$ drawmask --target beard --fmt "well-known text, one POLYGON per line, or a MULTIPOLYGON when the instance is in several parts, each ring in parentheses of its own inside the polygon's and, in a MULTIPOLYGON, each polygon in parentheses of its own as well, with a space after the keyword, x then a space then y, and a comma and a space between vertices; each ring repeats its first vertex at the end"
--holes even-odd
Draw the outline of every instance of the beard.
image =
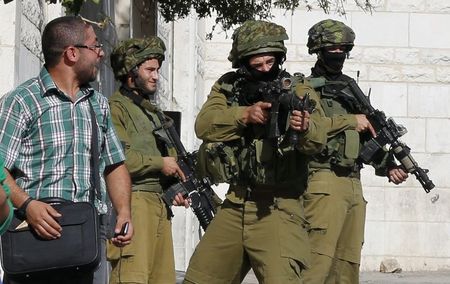
POLYGON ((147 80, 140 77, 141 76, 136 76, 134 79, 134 83, 135 87, 139 92, 139 93, 145 97, 149 98, 156 93, 157 88, 157 84, 155 83, 154 87, 150 85, 147 80))
POLYGON ((81 86, 82 85, 95 81, 97 79, 97 75, 100 67, 100 63, 93 63, 91 64, 82 66, 78 68, 76 68, 76 73, 81 86))

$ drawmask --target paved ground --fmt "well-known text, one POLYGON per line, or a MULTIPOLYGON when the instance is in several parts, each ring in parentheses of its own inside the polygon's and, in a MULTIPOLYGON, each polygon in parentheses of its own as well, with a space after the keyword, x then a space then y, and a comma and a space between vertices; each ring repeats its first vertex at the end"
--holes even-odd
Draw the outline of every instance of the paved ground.
MULTIPOLYGON (((360 282, 362 284, 450 284, 450 271, 434 271, 432 272, 426 271, 422 272, 411 272, 391 273, 369 272, 365 272, 361 273, 360 282)), ((257 280, 253 273, 249 273, 245 279, 244 278, 243 284, 258 284, 257 280)), ((184 273, 179 271, 177 274, 177 283, 182 283, 184 273)))
POLYGON ((450 284, 450 271, 424 271, 422 272, 412 272, 390 273, 371 272, 367 272, 361 273, 360 283, 371 284, 389 284, 393 283, 398 284, 438 284, 450 284))

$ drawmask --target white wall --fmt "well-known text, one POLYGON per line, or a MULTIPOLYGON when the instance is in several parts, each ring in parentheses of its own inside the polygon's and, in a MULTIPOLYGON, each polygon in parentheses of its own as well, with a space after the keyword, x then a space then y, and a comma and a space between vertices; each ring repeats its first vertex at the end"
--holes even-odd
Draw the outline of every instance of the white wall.
MULTIPOLYGON (((425 270, 450 269, 450 211, 448 207, 450 196, 450 178, 447 172, 450 167, 450 106, 450 29, 450 2, 443 0, 387 0, 374 2, 378 5, 372 15, 363 12, 348 4, 346 16, 328 15, 317 9, 311 12, 299 10, 292 14, 279 11, 273 21, 284 26, 289 34, 287 61, 285 65, 288 71, 309 74, 316 57, 307 54, 306 42, 308 28, 322 19, 333 18, 344 22, 356 31, 355 47, 346 63, 344 72, 353 77, 360 71, 360 86, 365 91, 372 87, 372 101, 375 106, 407 127, 409 132, 401 139, 412 148, 412 154, 421 167, 430 169, 430 177, 437 186, 429 195, 425 193, 413 176, 402 186, 394 186, 384 178, 375 177, 371 168, 363 169, 363 179, 365 196, 368 202, 367 221, 362 263, 362 270, 377 270, 382 259, 388 257, 396 258, 405 270, 425 270), (439 199, 433 203, 430 198, 437 195, 439 199)), ((205 42, 205 68, 203 80, 204 92, 198 92, 200 102, 205 100, 213 83, 224 73, 231 70, 231 65, 226 59, 231 48, 230 31, 227 36, 217 29, 212 40, 205 42)), ((205 32, 209 32, 213 19, 205 21, 205 32)), ((175 49, 184 47, 175 45, 175 49)), ((178 66, 174 65, 175 73, 178 66)))
MULTIPOLYGON (((173 44, 173 48, 172 52, 168 52, 171 75, 170 86, 173 89, 170 104, 166 104, 166 109, 176 110, 182 112, 181 135, 181 139, 187 151, 191 152, 199 147, 199 141, 196 137, 194 131, 194 125, 195 117, 204 100, 198 100, 198 94, 203 94, 204 56, 204 51, 205 43, 203 26, 193 15, 186 19, 171 23, 171 40, 173 44)), ((199 228, 198 223, 191 210, 180 207, 173 208, 175 217, 173 219, 173 233, 176 269, 183 270, 187 267, 190 257, 199 239, 199 228)), ((168 93, 166 97, 171 97, 168 93)))

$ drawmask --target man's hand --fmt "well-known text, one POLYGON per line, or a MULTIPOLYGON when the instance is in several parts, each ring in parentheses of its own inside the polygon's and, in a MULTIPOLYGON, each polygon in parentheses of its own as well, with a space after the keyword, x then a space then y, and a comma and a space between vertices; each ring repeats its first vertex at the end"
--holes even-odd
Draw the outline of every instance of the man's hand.
POLYGON ((127 219, 121 218, 118 216, 114 232, 115 232, 115 236, 111 239, 111 241, 115 246, 119 247, 123 247, 131 243, 131 240, 134 233, 134 229, 131 220, 127 219), (125 235, 121 235, 120 233, 125 223, 128 223, 128 227, 127 231, 125 235))
MULTIPOLYGON (((26 207, 25 213, 27 222, 36 232, 41 238, 50 240, 60 238, 62 229, 56 219, 63 216, 55 210, 51 205, 37 200, 31 200, 26 207)), ((8 168, 4 168, 6 174, 6 178, 5 182, 11 190, 11 197, 12 202, 16 208, 20 208, 30 196, 19 187, 12 176, 8 168)))
POLYGON ((367 118, 366 115, 362 114, 358 114, 356 115, 355 115, 357 122, 356 131, 361 133, 362 132, 368 131, 371 133, 372 137, 376 137, 376 133, 373 127, 367 118))
POLYGON ((291 114, 289 123, 291 128, 294 130, 302 132, 302 131, 306 131, 309 127, 309 122, 310 116, 309 112, 305 111, 302 111, 294 110, 291 114))
POLYGON ((247 107, 244 111, 242 119, 245 124, 265 124, 267 121, 269 117, 269 109, 271 108, 271 104, 266 102, 259 101, 251 106, 247 107))
POLYGON ((182 194, 180 193, 179 193, 174 197, 174 201, 173 199, 172 204, 175 206, 184 206, 186 208, 190 207, 189 206, 189 198, 184 198, 182 194))
POLYGON ((186 178, 184 174, 180 168, 177 162, 175 157, 163 157, 163 167, 160 171, 166 176, 173 176, 179 178, 184 182, 186 181, 186 178))
POLYGON ((121 247, 129 244, 133 235, 134 230, 131 221, 131 180, 127 169, 124 163, 120 163, 108 166, 105 170, 105 178, 108 192, 114 208, 117 213, 117 220, 114 232, 119 234, 123 225, 128 221, 128 232, 124 235, 119 235, 111 239, 111 242, 116 246, 121 247))
POLYGON ((55 210, 52 206, 46 203, 36 200, 32 200, 28 205, 26 209, 27 223, 31 225, 39 236, 45 239, 56 239, 61 237, 61 233, 62 229, 56 219, 63 216, 55 210))
POLYGON ((405 181, 408 177, 408 173, 405 172, 402 168, 397 166, 393 168, 388 171, 388 178, 390 182, 392 182, 397 185, 405 181))

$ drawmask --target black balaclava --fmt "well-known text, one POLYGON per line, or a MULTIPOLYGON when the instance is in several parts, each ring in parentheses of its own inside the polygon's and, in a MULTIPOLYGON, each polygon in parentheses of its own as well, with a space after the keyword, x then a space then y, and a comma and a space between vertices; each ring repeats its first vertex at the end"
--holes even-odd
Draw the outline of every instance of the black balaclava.
POLYGON ((284 56, 277 54, 276 53, 275 57, 275 61, 272 67, 271 68, 268 72, 264 72, 257 70, 253 68, 249 65, 249 58, 247 58, 246 57, 244 66, 247 71, 250 75, 253 80, 258 81, 264 81, 266 82, 275 80, 278 76, 280 72, 280 66, 284 61, 284 56))
POLYGON ((342 74, 342 71, 343 65, 347 56, 347 52, 337 53, 330 52, 323 50, 321 50, 319 54, 319 61, 318 63, 322 65, 330 75, 338 75, 342 74))

